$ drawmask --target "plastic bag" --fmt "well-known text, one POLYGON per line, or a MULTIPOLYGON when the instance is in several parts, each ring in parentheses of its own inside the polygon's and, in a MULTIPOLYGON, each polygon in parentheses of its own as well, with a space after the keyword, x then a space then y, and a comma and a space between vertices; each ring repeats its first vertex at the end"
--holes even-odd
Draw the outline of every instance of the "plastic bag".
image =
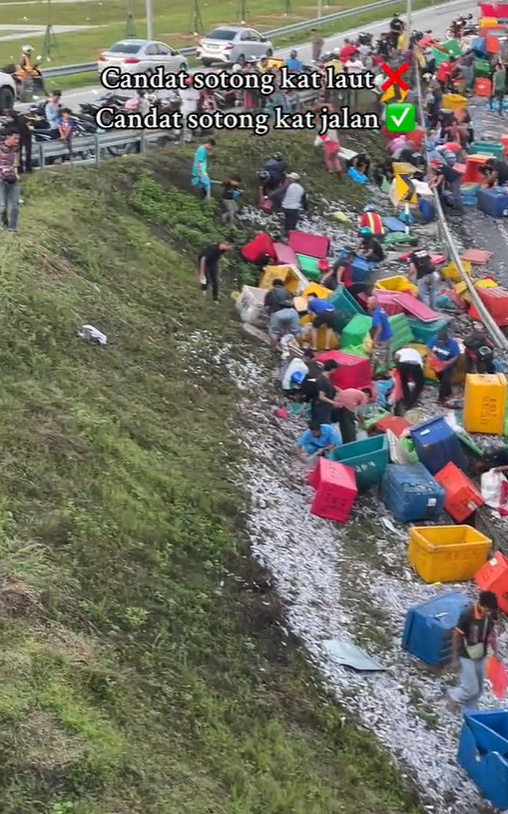
POLYGON ((368 354, 372 353, 373 345, 372 339, 370 335, 370 334, 366 334, 362 344, 363 351, 368 354))
POLYGON ((488 660, 486 666, 486 677, 490 683, 493 693, 498 699, 502 699, 505 695, 508 687, 508 678, 505 667, 493 654, 488 660))
POLYGON ((498 511, 501 516, 508 516, 508 482, 505 478, 502 473, 491 470, 481 475, 481 494, 485 501, 486 505, 498 511))

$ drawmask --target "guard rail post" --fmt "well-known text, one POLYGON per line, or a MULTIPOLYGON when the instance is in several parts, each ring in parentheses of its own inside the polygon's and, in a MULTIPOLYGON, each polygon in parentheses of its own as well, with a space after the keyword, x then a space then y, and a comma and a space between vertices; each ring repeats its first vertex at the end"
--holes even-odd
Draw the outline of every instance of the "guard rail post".
POLYGON ((100 147, 100 137, 98 133, 94 133, 95 153, 95 163, 96 167, 99 167, 101 162, 100 147))

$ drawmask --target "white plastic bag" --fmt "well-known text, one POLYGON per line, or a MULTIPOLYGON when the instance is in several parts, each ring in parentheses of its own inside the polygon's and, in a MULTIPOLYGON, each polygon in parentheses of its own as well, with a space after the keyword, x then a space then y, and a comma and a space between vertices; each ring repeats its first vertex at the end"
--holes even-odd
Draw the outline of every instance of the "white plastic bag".
POLYGON ((508 482, 502 473, 491 470, 481 475, 481 494, 485 501, 486 505, 498 511, 501 516, 508 516, 508 482))

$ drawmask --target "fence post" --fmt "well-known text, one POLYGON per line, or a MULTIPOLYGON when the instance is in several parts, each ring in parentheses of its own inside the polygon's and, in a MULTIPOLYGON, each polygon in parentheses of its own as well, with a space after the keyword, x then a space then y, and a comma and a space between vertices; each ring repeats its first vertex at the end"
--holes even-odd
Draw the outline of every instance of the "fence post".
POLYGON ((100 165, 100 146, 99 135, 96 133, 94 137, 95 143, 95 164, 98 168, 100 165))

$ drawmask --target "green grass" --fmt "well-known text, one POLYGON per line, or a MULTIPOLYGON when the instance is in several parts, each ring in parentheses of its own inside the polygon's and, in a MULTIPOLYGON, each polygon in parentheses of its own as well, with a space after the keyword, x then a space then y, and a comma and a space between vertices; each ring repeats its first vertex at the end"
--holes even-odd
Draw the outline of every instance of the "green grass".
MULTIPOLYGON (((50 62, 44 61, 42 67, 94 61, 102 51, 118 40, 126 37, 126 8, 123 4, 108 0, 102 4, 92 3, 61 5, 55 6, 52 23, 62 25, 97 25, 99 28, 57 35, 57 49, 51 54, 50 62)), ((157 0, 154 4, 154 36, 176 47, 193 47, 199 38, 192 33, 194 28, 190 10, 181 11, 177 9, 167 12, 167 4, 157 0)), ((292 12, 285 16, 283 0, 275 6, 266 0, 253 0, 248 5, 250 17, 248 23, 262 30, 269 30, 305 19, 313 19, 317 13, 317 7, 304 0, 292 0, 292 12)), ((239 4, 234 0, 227 0, 223 3, 210 2, 201 10, 205 32, 215 25, 226 21, 239 23, 239 4)), ((381 11, 366 12, 351 18, 322 27, 322 33, 327 36, 368 24, 389 16, 395 10, 400 10, 400 3, 394 2, 393 6, 381 11)), ((48 21, 45 7, 23 5, 11 7, 2 6, 2 22, 24 23, 31 22, 46 26, 48 21)), ((17 59, 21 41, 0 42, 0 65, 17 59)), ((135 22, 135 35, 145 38, 144 4, 141 0, 132 5, 135 22)), ((298 32, 275 40, 276 47, 281 48, 308 41, 310 32, 298 32)), ((343 0, 338 4, 331 4, 323 8, 325 14, 366 4, 366 0, 343 0)), ((61 79, 49 80, 53 87, 78 87, 75 76, 61 79)), ((43 51, 44 37, 30 37, 30 41, 38 55, 43 51)), ((413 10, 427 8, 430 4, 425 0, 414 0, 413 10)), ((85 82, 95 81, 95 74, 90 74, 85 82)))
MULTIPOLYGON (((250 561, 242 519, 246 502, 234 468, 242 453, 227 429, 242 419, 236 414, 237 392, 226 374, 208 366, 205 342, 201 374, 186 349, 187 336, 197 329, 209 331, 210 343, 232 341, 242 356, 242 338, 228 299, 216 310, 196 292, 195 258, 200 246, 222 234, 215 204, 200 205, 187 188, 191 150, 107 162, 100 170, 71 168, 42 173, 23 181, 24 204, 18 236, 0 234, 0 360, 2 369, 0 449, 0 808, 3 814, 358 814, 415 814, 421 809, 380 746, 329 699, 295 641, 283 639, 278 624, 283 611, 263 572, 250 561), (110 336, 105 351, 84 343, 74 335, 82 322, 92 322, 110 336)), ((312 194, 333 189, 309 145, 309 134, 285 135, 284 149, 292 166, 300 169, 312 194)), ((215 178, 242 168, 245 139, 233 136, 221 139, 210 164, 215 178)), ((270 138, 249 140, 253 166, 244 177, 246 191, 252 188, 257 160, 277 143, 270 138)), ((243 270, 233 258, 228 270, 237 275, 243 270)))

